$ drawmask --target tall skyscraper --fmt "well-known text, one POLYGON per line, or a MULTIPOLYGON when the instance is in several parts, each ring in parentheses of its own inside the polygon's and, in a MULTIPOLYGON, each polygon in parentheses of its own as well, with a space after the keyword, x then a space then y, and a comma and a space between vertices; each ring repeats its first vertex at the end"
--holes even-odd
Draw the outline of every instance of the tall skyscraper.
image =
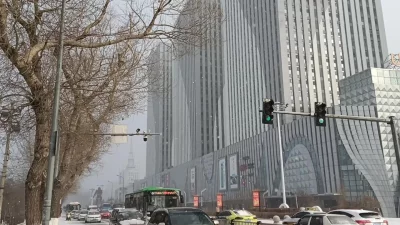
MULTIPOLYGON (((239 0, 219 0, 224 18, 210 29, 211 40, 182 57, 175 59, 160 46, 154 53, 154 57, 160 62, 153 65, 157 74, 168 73, 168 89, 166 96, 150 96, 148 124, 168 134, 164 139, 148 146, 148 166, 156 162, 156 172, 152 167, 149 174, 160 172, 169 167, 181 164, 203 155, 250 138, 263 132, 269 127, 260 123, 261 117, 259 110, 263 98, 267 97, 289 105, 287 110, 312 113, 315 101, 325 102, 329 107, 340 103, 338 81, 371 67, 382 67, 388 54, 380 0, 256 0, 247 1, 239 0)), ((290 122, 293 118, 286 116, 284 122, 290 122)))
POLYGON ((224 27, 224 61, 227 92, 223 93, 228 96, 226 115, 229 117, 229 145, 250 137, 263 131, 264 127, 259 121, 260 117, 258 111, 263 98, 267 97, 288 104, 288 110, 306 112, 312 112, 316 101, 326 102, 328 107, 340 104, 338 84, 339 80, 372 67, 382 67, 384 61, 388 54, 381 5, 381 1, 365 0, 271 0, 267 1, 261 0, 248 1, 234 0, 222 0, 225 18, 224 27))

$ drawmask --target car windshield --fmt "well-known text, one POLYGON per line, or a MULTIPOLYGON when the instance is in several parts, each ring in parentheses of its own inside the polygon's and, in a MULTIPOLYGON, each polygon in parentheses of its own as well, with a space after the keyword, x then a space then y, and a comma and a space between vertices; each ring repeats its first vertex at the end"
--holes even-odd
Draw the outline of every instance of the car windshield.
POLYGON ((100 213, 109 213, 109 211, 108 210, 104 210, 100 213))
POLYGON ((141 219, 143 217, 141 213, 138 211, 123 211, 122 213, 125 219, 129 219, 127 220, 134 219, 141 219))
POLYGON ((337 225, 356 225, 357 223, 348 217, 346 216, 327 216, 329 221, 332 223, 330 224, 337 225))
POLYGON ((252 216, 254 215, 249 212, 245 210, 238 210, 233 212, 237 215, 246 216, 252 216))
POLYGON ((88 211, 80 211, 80 214, 88 214, 88 211))
POLYGON ((187 224, 194 225, 213 225, 213 223, 211 220, 205 213, 201 212, 175 212, 170 214, 170 217, 172 224, 177 225, 189 225, 187 224))
POLYGON ((97 212, 89 212, 88 215, 99 215, 99 213, 97 212))
POLYGON ((151 203, 148 205, 155 207, 155 208, 160 207, 162 208, 167 207, 165 208, 172 207, 176 207, 178 204, 178 196, 174 196, 176 195, 171 196, 167 195, 169 196, 152 196, 151 199, 151 203))

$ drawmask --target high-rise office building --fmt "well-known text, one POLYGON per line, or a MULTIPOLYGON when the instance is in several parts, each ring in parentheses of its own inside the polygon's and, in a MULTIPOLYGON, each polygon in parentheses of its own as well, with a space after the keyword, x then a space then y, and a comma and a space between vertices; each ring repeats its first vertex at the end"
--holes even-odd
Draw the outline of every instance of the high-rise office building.
MULTIPOLYGON (((255 0, 251 1, 233 0, 222 0, 225 18, 224 27, 224 61, 226 82, 227 108, 226 114, 229 118, 229 134, 226 138, 230 144, 243 140, 261 132, 264 126, 259 122, 260 118, 258 110, 264 96, 288 104, 288 110, 307 112, 313 112, 314 102, 319 101, 327 103, 327 107, 340 104, 338 84, 339 80, 372 67, 382 67, 384 60, 387 56, 387 47, 380 1, 366 0, 349 1, 345 0, 255 0)), ((290 118, 286 116, 286 121, 290 122, 290 118)))
MULTIPOLYGON (((313 112, 314 101, 326 102, 330 113, 380 117, 393 113, 394 95, 399 74, 370 68, 383 66, 387 53, 387 48, 380 1, 366 0, 219 0, 225 18, 214 29, 217 38, 179 58, 172 58, 162 45, 153 57, 158 60, 154 67, 155 74, 168 73, 170 85, 168 100, 161 96, 152 95, 150 100, 149 125, 169 134, 167 141, 159 141, 148 145, 148 165, 152 169, 144 180, 138 182, 138 187, 163 185, 163 177, 167 177, 170 184, 187 192, 190 200, 200 190, 205 190, 204 197, 205 204, 214 202, 217 193, 224 193, 224 203, 232 205, 247 203, 251 206, 251 194, 253 189, 268 190, 266 204, 274 208, 282 203, 282 187, 280 170, 278 130, 276 126, 266 126, 262 124, 259 109, 265 97, 288 104, 288 111, 313 112), (168 116, 160 109, 170 107, 170 123, 162 125, 164 119, 161 115, 168 116), (385 90, 379 87, 381 81, 390 83, 385 90), (168 70, 161 69, 166 62, 168 70)), ((396 215, 398 202, 394 202, 397 165, 392 144, 393 139, 385 125, 369 122, 327 119, 327 127, 315 127, 312 118, 295 118, 284 116, 284 123, 281 128, 286 188, 289 206, 294 204, 294 196, 299 192, 319 198, 320 204, 332 208, 342 195, 350 202, 362 204, 365 199, 374 198, 385 216, 396 215)))
MULTIPOLYGON (((162 132, 163 136, 148 145, 148 174, 152 174, 180 164, 259 134, 267 129, 260 121, 259 109, 263 98, 267 97, 288 104, 288 110, 307 112, 312 112, 316 101, 326 102, 329 107, 340 103, 339 92, 339 80, 371 67, 382 67, 387 54, 387 47, 380 0, 357 0, 353 1, 339 0, 254 0, 250 1, 236 0, 219 0, 224 18, 221 22, 210 28, 212 37, 208 42, 181 57, 174 59, 168 49, 161 45, 155 50, 153 55, 155 62, 151 71, 156 77, 163 73, 162 86, 167 87, 164 92, 151 95, 149 99, 148 125, 156 132, 162 132)), ((284 121, 289 122, 294 118, 286 116, 284 121)))

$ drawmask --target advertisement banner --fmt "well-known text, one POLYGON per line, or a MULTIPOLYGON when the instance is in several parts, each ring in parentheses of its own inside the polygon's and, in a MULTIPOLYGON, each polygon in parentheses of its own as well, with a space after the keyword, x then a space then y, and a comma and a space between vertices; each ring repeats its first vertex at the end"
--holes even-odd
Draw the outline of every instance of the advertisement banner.
POLYGON ((219 190, 225 190, 227 189, 226 178, 226 158, 221 158, 219 161, 218 165, 219 171, 219 190))
POLYGON ((239 188, 239 184, 238 167, 238 155, 236 154, 229 156, 229 179, 230 189, 237 189, 239 188))
POLYGON ((193 199, 194 207, 198 208, 199 206, 199 196, 194 196, 194 201, 193 199))
POLYGON ((260 192, 258 191, 253 191, 253 207, 260 207, 260 192))
POLYGON ((193 194, 196 190, 196 169, 194 166, 192 169, 191 167, 190 174, 190 189, 192 192, 193 194))
POLYGON ((217 207, 222 208, 223 206, 223 195, 221 194, 217 194, 217 207))

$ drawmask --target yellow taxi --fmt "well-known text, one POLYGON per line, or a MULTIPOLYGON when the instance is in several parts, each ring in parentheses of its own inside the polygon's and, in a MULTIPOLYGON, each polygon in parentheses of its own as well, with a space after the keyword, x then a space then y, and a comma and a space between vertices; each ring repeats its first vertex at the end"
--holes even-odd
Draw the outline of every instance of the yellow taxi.
POLYGON ((237 222, 242 222, 258 224, 258 221, 256 216, 246 210, 226 210, 219 213, 218 218, 225 219, 226 219, 228 223, 237 222))

